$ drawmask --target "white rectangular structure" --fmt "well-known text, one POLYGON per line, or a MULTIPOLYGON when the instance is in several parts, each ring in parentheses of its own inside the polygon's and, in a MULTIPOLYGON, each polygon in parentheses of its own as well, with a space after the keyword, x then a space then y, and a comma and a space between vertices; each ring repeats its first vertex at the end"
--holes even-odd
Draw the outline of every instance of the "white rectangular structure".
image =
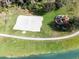
POLYGON ((21 15, 19 16, 18 17, 16 23, 13 28, 15 30, 30 31, 35 32, 40 32, 41 27, 42 25, 43 17, 39 16, 27 16, 21 15))

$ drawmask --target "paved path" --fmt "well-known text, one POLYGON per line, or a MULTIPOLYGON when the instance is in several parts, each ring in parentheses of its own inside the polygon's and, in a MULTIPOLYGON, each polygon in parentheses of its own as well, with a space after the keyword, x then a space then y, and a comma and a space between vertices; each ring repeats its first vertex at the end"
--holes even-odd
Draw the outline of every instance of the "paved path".
POLYGON ((18 36, 6 34, 0 34, 1 37, 5 37, 12 38, 22 39, 27 40, 57 40, 66 39, 79 35, 79 31, 77 32, 76 32, 70 35, 60 37, 50 38, 36 38, 28 37, 18 36))

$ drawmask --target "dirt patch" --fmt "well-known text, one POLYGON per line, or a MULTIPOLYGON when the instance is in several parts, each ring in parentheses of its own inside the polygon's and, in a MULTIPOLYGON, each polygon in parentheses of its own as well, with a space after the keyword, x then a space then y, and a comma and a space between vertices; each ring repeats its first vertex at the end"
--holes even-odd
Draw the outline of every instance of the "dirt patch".
POLYGON ((16 8, 18 14, 19 13, 23 15, 33 15, 33 12, 32 12, 27 9, 23 9, 19 7, 20 8, 16 8))

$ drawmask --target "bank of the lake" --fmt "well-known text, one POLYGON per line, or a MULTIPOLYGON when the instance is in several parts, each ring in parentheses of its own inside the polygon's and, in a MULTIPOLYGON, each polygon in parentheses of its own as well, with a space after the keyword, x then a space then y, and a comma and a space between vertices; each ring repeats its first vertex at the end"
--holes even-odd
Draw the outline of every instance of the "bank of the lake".
POLYGON ((43 55, 33 56, 26 57, 18 58, 19 59, 78 59, 79 57, 79 48, 78 50, 70 51, 69 52, 54 54, 56 55, 50 54, 43 55))
POLYGON ((24 56, 24 57, 13 58, 1 57, 1 59, 79 59, 79 49, 75 49, 77 50, 69 51, 64 53, 52 54, 53 53, 49 54, 39 55, 33 55, 28 57, 24 56))
POLYGON ((11 38, 0 38, 0 56, 14 57, 15 55, 15 57, 26 56, 34 55, 47 54, 52 53, 53 54, 65 52, 77 49, 79 49, 79 36, 77 36, 66 40, 62 40, 52 41, 53 40, 49 41, 50 40, 46 41, 38 41, 24 40, 19 40, 11 38))

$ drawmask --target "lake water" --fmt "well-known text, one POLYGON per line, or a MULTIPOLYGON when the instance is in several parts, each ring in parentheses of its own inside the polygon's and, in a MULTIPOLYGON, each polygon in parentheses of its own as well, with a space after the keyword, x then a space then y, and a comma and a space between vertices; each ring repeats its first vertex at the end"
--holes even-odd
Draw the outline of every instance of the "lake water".
POLYGON ((42 55, 34 56, 25 57, 15 58, 11 58, 1 57, 0 59, 79 59, 79 49, 77 50, 76 50, 64 53, 60 53, 55 55, 51 54, 42 55))

